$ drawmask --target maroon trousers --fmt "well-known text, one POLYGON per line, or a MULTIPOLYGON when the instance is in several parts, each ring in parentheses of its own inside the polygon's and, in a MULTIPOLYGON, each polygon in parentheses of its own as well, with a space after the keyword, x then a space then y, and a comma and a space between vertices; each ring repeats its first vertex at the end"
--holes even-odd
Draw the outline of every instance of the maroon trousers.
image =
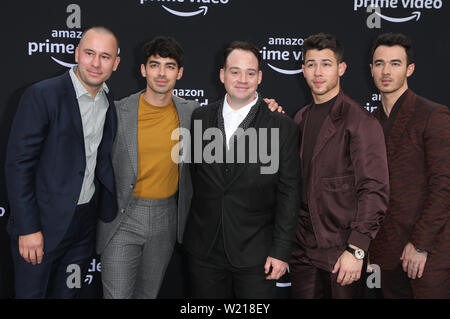
POLYGON ((419 299, 450 299, 450 270, 434 270, 428 269, 425 265, 425 270, 421 278, 412 279, 408 278, 407 273, 403 271, 403 270, 400 264, 398 267, 392 270, 381 270, 381 288, 384 298, 389 299, 408 299, 412 298, 419 299))
POLYGON ((365 278, 364 274, 366 263, 363 264, 361 279, 347 286, 340 286, 337 282, 338 273, 334 274, 316 267, 312 264, 300 263, 290 264, 290 276, 292 285, 291 289, 292 297, 296 299, 361 299, 364 295, 364 290, 365 278))
POLYGON ((302 209, 299 218, 296 233, 296 239, 289 265, 290 267, 291 289, 292 297, 298 299, 327 299, 331 298, 342 299, 348 299, 363 298, 364 295, 365 275, 367 263, 365 258, 361 272, 361 279, 346 286, 342 286, 337 283, 337 278, 339 273, 333 274, 331 272, 337 259, 344 251, 346 247, 336 247, 326 250, 317 248, 317 243, 308 213, 302 209))

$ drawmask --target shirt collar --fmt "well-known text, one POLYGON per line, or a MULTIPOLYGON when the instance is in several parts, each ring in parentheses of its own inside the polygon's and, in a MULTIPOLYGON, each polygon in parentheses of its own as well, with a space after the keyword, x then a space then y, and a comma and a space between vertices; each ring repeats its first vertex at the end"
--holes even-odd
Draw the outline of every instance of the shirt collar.
POLYGON ((256 103, 258 99, 258 92, 256 92, 256 96, 254 100, 253 101, 237 110, 232 109, 228 102, 227 101, 227 94, 225 95, 223 109, 223 115, 224 117, 230 114, 230 113, 234 113, 239 115, 244 118, 246 117, 250 110, 256 103))
MULTIPOLYGON (((70 69, 69 74, 73 83, 77 99, 84 95, 88 94, 89 96, 89 93, 78 78, 75 73, 77 69, 77 64, 70 69)), ((103 91, 108 94, 109 90, 109 89, 105 82, 103 83, 101 88, 99 92, 103 91)))

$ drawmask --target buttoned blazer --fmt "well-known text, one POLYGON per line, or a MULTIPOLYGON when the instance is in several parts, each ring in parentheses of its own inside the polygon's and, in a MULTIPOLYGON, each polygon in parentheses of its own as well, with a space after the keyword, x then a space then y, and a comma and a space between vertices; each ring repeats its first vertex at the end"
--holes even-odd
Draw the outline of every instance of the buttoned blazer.
MULTIPOLYGON (((138 170, 138 142, 137 138, 138 108, 140 95, 144 92, 137 92, 121 100, 116 102, 116 106, 118 117, 118 130, 116 139, 114 142, 112 153, 112 161, 114 169, 117 197, 118 212, 116 218, 111 222, 107 223, 100 221, 97 230, 97 242, 96 249, 99 254, 102 252, 123 220, 128 214, 134 191, 136 185, 138 170)), ((184 160, 179 163, 179 179, 177 199, 178 206, 177 211, 177 241, 182 242, 184 229, 192 195, 192 189, 189 169, 184 160)), ((198 102, 186 100, 173 96, 172 98, 176 108, 179 121, 180 129, 190 130, 191 115, 194 109, 200 106, 198 102)), ((180 144, 181 153, 184 151, 185 136, 181 133, 180 144)))
MULTIPOLYGON (((450 268, 450 225, 448 221, 450 212, 450 113, 447 106, 440 105, 415 94, 412 90, 408 90, 407 94, 397 114, 387 142, 387 153, 389 165, 391 191, 389 207, 386 218, 376 238, 371 245, 370 251, 371 261, 385 269, 393 269, 401 262, 400 258, 406 244, 410 242, 417 248, 429 251, 426 268, 445 269, 450 268)), ((380 120, 382 109, 378 108, 373 114, 380 120)))
MULTIPOLYGON (((68 71, 62 75, 36 83, 27 89, 21 98, 12 126, 7 151, 5 170, 8 195, 11 213, 8 223, 8 230, 11 235, 24 235, 42 231, 44 238, 44 251, 48 252, 54 249, 62 239, 73 217, 81 190, 86 164, 84 138, 80 111, 74 87, 68 71)), ((106 115, 102 139, 98 149, 96 169, 96 189, 95 200, 97 204, 99 218, 106 221, 114 219, 116 211, 115 188, 110 154, 117 124, 116 112, 111 94, 107 94, 109 105, 106 115)))

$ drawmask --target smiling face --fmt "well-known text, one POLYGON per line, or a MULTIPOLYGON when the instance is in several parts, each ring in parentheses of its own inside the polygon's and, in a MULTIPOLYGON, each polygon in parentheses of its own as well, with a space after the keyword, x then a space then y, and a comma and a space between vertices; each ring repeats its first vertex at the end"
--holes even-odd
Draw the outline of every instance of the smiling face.
POLYGON ((414 64, 407 64, 407 55, 405 50, 401 45, 389 46, 381 45, 374 51, 372 64, 370 65, 371 69, 371 73, 375 84, 382 94, 390 94, 399 96, 408 88, 407 79, 414 71, 414 64))
POLYGON ((261 82, 262 78, 262 73, 259 69, 258 60, 256 56, 250 51, 239 49, 234 49, 228 56, 224 67, 220 71, 220 80, 224 85, 227 92, 227 101, 232 108, 240 108, 250 103, 254 100, 258 86, 261 82))
POLYGON ((315 103, 324 103, 331 99, 339 93, 340 87, 340 78, 344 73, 346 69, 346 65, 344 62, 338 63, 338 62, 333 51, 329 49, 318 50, 316 49, 311 49, 306 52, 305 57, 305 62, 302 68, 303 73, 308 85, 311 89, 312 95, 315 103))
POLYGON ((77 77, 79 78, 83 85, 92 96, 95 96, 105 81, 109 79, 113 71, 117 69, 120 59, 117 55, 118 48, 116 39, 112 34, 105 32, 99 32, 93 29, 86 32, 75 52, 75 60, 78 65, 76 72, 77 77))
POLYGON ((174 88, 177 80, 181 79, 183 72, 183 67, 179 68, 177 63, 175 59, 168 57, 164 58, 158 55, 151 55, 148 59, 146 64, 141 66, 141 72, 142 76, 146 78, 147 84, 147 91, 149 96, 154 95, 171 95, 174 88))

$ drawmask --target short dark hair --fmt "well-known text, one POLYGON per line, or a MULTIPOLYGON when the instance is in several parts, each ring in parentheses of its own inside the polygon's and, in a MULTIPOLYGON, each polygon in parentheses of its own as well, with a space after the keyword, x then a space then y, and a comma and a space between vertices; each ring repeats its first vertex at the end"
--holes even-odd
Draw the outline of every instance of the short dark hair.
POLYGON ((257 59, 258 63, 258 70, 260 69, 260 65, 262 60, 262 57, 260 52, 258 48, 253 44, 248 42, 242 41, 232 41, 227 47, 224 51, 223 56, 223 61, 222 65, 224 69, 225 68, 228 56, 229 56, 231 52, 237 49, 248 51, 254 54, 257 59))
POLYGON ((344 49, 340 42, 331 34, 319 33, 320 34, 311 35, 304 41, 302 49, 303 53, 303 62, 305 61, 305 57, 308 50, 312 50, 316 49, 317 50, 330 49, 334 54, 338 62, 339 63, 343 62, 344 54, 344 49))
POLYGON ((405 35, 401 33, 385 33, 381 34, 374 40, 372 48, 372 59, 373 61, 373 56, 376 49, 380 46, 386 46, 390 47, 398 45, 404 48, 406 52, 407 58, 407 65, 414 63, 414 57, 411 40, 405 35))
POLYGON ((178 41, 171 37, 165 36, 158 36, 145 43, 142 48, 142 64, 146 64, 150 56, 154 55, 158 55, 164 58, 170 58, 174 59, 177 63, 179 68, 183 67, 184 57, 184 51, 182 47, 178 41))

